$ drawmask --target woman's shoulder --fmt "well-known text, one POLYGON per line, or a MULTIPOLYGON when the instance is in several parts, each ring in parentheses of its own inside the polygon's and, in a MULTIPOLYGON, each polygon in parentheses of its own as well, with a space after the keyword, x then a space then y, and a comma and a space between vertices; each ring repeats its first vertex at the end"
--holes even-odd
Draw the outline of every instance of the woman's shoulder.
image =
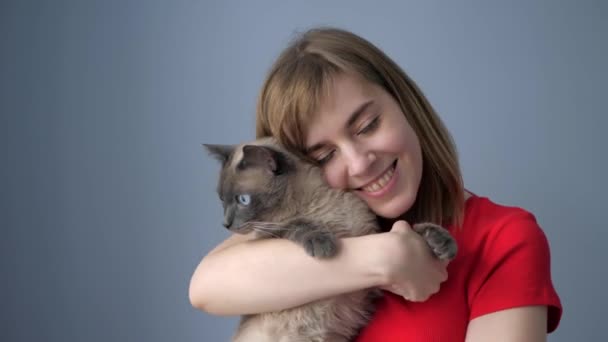
POLYGON ((541 242, 545 240, 544 234, 537 221, 535 216, 529 211, 523 208, 516 206, 501 204, 493 201, 486 197, 474 195, 467 200, 465 207, 465 213, 462 226, 452 231, 457 235, 457 239, 467 243, 475 245, 476 249, 481 244, 488 246, 505 243, 512 244, 522 241, 530 241, 535 240, 541 242))
POLYGON ((531 212, 523 208, 516 206, 496 203, 487 197, 472 195, 465 204, 465 213, 462 228, 475 227, 498 228, 505 225, 520 222, 532 222, 536 223, 536 218, 531 212))

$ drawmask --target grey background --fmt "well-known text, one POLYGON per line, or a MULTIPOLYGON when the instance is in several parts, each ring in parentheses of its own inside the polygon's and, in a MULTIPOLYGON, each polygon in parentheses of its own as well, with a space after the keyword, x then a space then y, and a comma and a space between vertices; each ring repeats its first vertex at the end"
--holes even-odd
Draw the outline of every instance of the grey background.
POLYGON ((606 105, 608 7, 605 1, 361 1, 0 1, 0 228, 0 341, 226 341, 237 319, 214 317, 190 308, 187 291, 190 275, 201 257, 227 235, 221 226, 220 205, 213 192, 218 166, 202 152, 199 143, 230 143, 254 138, 254 103, 267 68, 295 31, 319 24, 335 25, 355 31, 379 45, 415 79, 447 123, 459 147, 467 187, 500 203, 519 205, 534 212, 551 241, 553 280, 566 309, 559 329, 549 337, 551 341, 608 341, 604 320, 607 301, 605 291, 606 199, 606 105))

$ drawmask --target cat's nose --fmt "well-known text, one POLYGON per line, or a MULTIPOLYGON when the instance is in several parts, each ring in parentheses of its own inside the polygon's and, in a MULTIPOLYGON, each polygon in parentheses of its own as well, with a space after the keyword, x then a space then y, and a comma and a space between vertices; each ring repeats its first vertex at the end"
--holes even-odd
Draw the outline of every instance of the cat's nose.
POLYGON ((232 226, 235 216, 235 209, 236 209, 234 205, 229 205, 225 208, 224 213, 223 223, 224 227, 229 228, 232 226))

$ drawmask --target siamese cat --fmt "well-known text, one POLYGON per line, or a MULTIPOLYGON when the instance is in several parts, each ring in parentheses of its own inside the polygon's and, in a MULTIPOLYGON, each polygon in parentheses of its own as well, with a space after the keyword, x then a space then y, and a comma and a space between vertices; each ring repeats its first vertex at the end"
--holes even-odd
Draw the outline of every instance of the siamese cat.
MULTIPOLYGON (((310 256, 321 259, 331 258, 339 252, 339 238, 358 236, 381 232, 376 216, 368 207, 365 202, 352 193, 330 188, 323 179, 320 168, 295 156, 283 148, 270 137, 239 145, 203 145, 222 165, 217 191, 224 209, 224 227, 236 233, 245 234, 253 232, 257 238, 281 238, 290 240, 303 247, 310 256)), ((369 320, 374 309, 373 302, 380 294, 381 290, 367 289, 318 301, 283 311, 243 316, 233 340, 237 342, 346 342, 352 340, 369 320)), ((456 256, 457 244, 446 229, 431 223, 414 224, 413 229, 424 237, 433 253, 440 259, 449 260, 456 256)))

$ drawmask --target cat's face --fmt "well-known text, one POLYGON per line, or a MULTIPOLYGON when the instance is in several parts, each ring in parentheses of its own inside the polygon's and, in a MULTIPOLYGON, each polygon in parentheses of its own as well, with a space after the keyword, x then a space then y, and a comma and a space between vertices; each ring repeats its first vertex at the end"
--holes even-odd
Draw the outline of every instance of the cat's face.
POLYGON ((224 209, 224 220, 223 224, 227 229, 239 233, 248 233, 252 229, 244 223, 256 221, 261 222, 268 221, 273 213, 280 205, 287 188, 287 178, 292 167, 287 155, 276 149, 270 147, 257 145, 232 146, 220 145, 204 145, 211 154, 223 164, 218 184, 217 191, 224 209))

